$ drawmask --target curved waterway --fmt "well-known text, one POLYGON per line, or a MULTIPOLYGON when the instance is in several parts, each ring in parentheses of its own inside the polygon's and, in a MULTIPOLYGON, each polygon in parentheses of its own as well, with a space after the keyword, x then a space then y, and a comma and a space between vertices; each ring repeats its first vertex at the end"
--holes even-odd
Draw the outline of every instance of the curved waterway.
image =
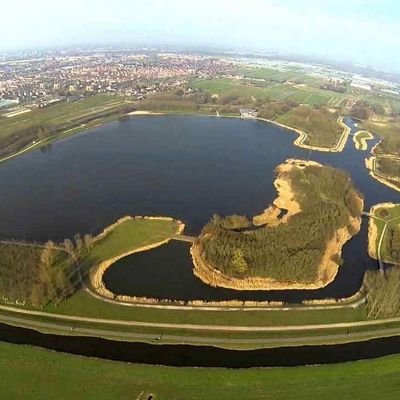
MULTIPOLYGON (((197 234, 206 221, 215 213, 226 215, 234 213, 252 215, 259 213, 275 199, 276 193, 273 183, 275 167, 289 158, 307 158, 347 170, 358 188, 365 196, 365 208, 382 201, 398 201, 398 194, 370 177, 363 161, 370 153, 356 150, 351 137, 343 153, 310 152, 292 145, 296 135, 282 128, 261 121, 191 116, 151 116, 113 122, 93 130, 55 143, 44 151, 36 150, 0 165, 0 236, 43 241, 48 239, 61 240, 76 233, 97 233, 123 215, 166 215, 183 220, 187 224, 186 233, 197 234)), ((246 292, 211 288, 194 277, 187 244, 173 242, 152 251, 125 257, 107 271, 105 278, 107 287, 116 293, 140 296, 188 300, 221 300, 238 299, 299 301, 306 299, 330 297, 347 297, 359 289, 364 271, 369 268, 376 268, 376 262, 367 256, 367 219, 364 219, 360 233, 345 245, 343 255, 345 262, 335 281, 324 289, 312 291, 270 291, 246 292)))
POLYGON ((67 353, 112 360, 148 364, 184 367, 214 367, 237 368, 266 367, 281 367, 337 363, 365 359, 369 359, 400 353, 400 337, 384 338, 346 344, 313 346, 283 347, 267 349, 245 350, 232 350, 209 346, 175 345, 168 345, 113 341, 99 338, 83 336, 66 336, 50 334, 45 334, 32 330, 0 324, 0 340, 11 343, 32 345, 67 353))

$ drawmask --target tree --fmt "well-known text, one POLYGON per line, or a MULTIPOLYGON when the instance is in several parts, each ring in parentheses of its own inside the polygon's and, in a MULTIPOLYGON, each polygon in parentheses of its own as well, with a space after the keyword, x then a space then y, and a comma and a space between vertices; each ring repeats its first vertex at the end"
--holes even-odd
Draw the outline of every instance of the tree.
POLYGON ((44 284, 40 282, 37 282, 32 288, 30 295, 29 300, 31 304, 37 307, 43 307, 43 306, 46 302, 45 303, 46 293, 46 288, 44 284))
POLYGON ((76 248, 78 252, 82 249, 83 243, 81 236, 79 233, 77 233, 74 235, 74 239, 76 247, 76 248))
POLYGON ((236 248, 233 253, 231 262, 233 266, 235 271, 240 274, 244 274, 247 271, 248 267, 247 263, 244 257, 243 251, 239 248, 236 248))
POLYGON ((73 242, 69 239, 65 239, 63 243, 65 251, 70 255, 72 255, 74 250, 74 246, 73 242))
POLYGON ((88 234, 85 234, 83 239, 86 250, 89 251, 91 248, 93 244, 93 239, 92 235, 88 234))
POLYGON ((49 241, 47 242, 46 242, 45 246, 41 254, 41 263, 47 267, 48 267, 53 263, 54 259, 54 250, 55 246, 54 242, 50 241, 49 241))

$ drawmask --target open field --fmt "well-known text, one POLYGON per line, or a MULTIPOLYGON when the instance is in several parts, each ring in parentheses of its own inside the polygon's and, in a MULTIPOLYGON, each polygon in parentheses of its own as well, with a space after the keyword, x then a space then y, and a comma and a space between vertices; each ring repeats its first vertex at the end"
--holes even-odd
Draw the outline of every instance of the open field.
POLYGON ((38 124, 44 123, 54 125, 58 125, 73 122, 87 116, 102 112, 106 110, 114 107, 123 103, 123 98, 115 96, 98 95, 74 102, 64 102, 49 106, 42 109, 33 109, 30 113, 8 118, 0 116, 0 137, 5 137, 19 130, 38 124))
POLYGON ((318 85, 323 81, 317 78, 310 75, 307 75, 300 71, 294 68, 290 70, 284 71, 280 71, 275 69, 265 68, 260 67, 258 68, 243 68, 239 70, 239 74, 244 76, 246 78, 250 78, 263 79, 267 81, 274 81, 278 82, 287 81, 291 81, 297 83, 302 83, 318 85))
POLYGON ((284 84, 276 82, 251 83, 251 81, 245 80, 217 79, 204 79, 191 82, 193 87, 219 94, 220 95, 232 95, 242 97, 249 97, 253 96, 257 99, 273 101, 282 101, 291 100, 301 104, 339 106, 343 100, 347 98, 345 94, 336 93, 323 90, 316 87, 308 86, 301 86, 294 84, 284 84))
POLYGON ((151 393, 155 399, 202 399, 280 399, 284 400, 295 399, 318 399, 322 396, 326 399, 397 399, 400 388, 398 373, 400 366, 400 356, 391 356, 378 359, 323 366, 284 368, 261 368, 242 370, 195 368, 180 368, 129 364, 88 358, 52 352, 32 347, 0 343, 0 373, 2 377, 0 381, 0 394, 2 398, 47 399, 94 399, 98 400, 114 398, 147 400, 151 393))

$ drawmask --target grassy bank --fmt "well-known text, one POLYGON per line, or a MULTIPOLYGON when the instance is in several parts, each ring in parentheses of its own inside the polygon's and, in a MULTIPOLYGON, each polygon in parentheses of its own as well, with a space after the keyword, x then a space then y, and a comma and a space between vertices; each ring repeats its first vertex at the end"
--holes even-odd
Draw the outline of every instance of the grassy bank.
POLYGON ((348 322, 364 320, 366 316, 363 306, 356 309, 350 308, 340 308, 315 310, 261 311, 233 311, 225 310, 221 311, 187 310, 177 310, 141 307, 131 307, 104 302, 94 298, 82 290, 72 297, 56 307, 52 306, 47 307, 45 311, 67 315, 74 315, 87 317, 154 322, 187 323, 196 324, 241 325, 270 326, 277 325, 295 325, 319 323, 348 322))
POLYGON ((285 368, 263 368, 244 370, 213 369, 199 368, 182 368, 136 365, 87 358, 51 352, 36 348, 0 343, 0 373, 2 377, 0 381, 0 396, 5 399, 62 399, 132 399, 147 400, 151 393, 155 399, 244 399, 285 399, 318 399, 322 396, 326 399, 397 399, 400 388, 398 373, 400 366, 400 356, 392 356, 379 359, 324 366, 285 368))

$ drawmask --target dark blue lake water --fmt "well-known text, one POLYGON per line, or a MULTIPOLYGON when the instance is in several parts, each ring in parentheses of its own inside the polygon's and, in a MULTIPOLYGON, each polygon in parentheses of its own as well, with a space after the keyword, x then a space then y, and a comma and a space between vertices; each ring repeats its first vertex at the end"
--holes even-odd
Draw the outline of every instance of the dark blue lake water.
MULTIPOLYGON (((47 151, 36 150, 0 165, 0 236, 43 241, 48 239, 61 240, 76 233, 97 233, 123 215, 168 215, 185 221, 187 233, 197 234, 206 221, 215 213, 226 215, 234 213, 252 216, 262 211, 275 199, 276 193, 273 183, 276 166, 288 158, 307 158, 347 170, 358 188, 365 196, 365 208, 382 201, 399 201, 399 194, 371 178, 363 162, 370 152, 356 151, 351 137, 343 153, 310 152, 293 146, 296 135, 278 127, 260 121, 192 116, 155 116, 131 118, 125 121, 116 121, 91 131, 54 143, 47 151)), ((130 256, 116 263, 105 275, 106 284, 115 292, 140 296, 179 299, 250 299, 299 301, 306 298, 341 297, 353 294, 360 286, 364 271, 368 268, 376 268, 376 263, 367 256, 367 222, 365 218, 360 233, 344 246, 343 256, 345 261, 335 282, 323 289, 312 291, 275 291, 243 292, 209 287, 193 276, 187 244, 172 243, 149 252, 130 256)))

